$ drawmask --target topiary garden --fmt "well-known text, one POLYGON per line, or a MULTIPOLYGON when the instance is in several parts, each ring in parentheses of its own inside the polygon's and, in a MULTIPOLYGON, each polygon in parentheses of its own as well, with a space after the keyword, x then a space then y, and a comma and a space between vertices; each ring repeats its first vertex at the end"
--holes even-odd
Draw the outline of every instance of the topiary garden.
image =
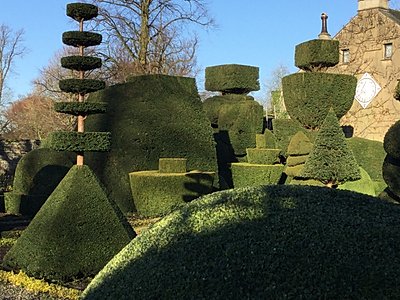
POLYGON ((43 144, 42 148, 29 153, 18 163, 13 190, 4 196, 7 212, 33 218, 28 226, 10 247, 2 262, 3 268, 51 282, 91 281, 80 299, 187 299, 330 298, 347 299, 399 298, 399 247, 395 241, 399 238, 400 188, 398 177, 400 163, 399 140, 400 123, 396 123, 386 134, 384 143, 357 138, 346 138, 338 120, 349 110, 354 98, 356 80, 354 76, 330 73, 328 68, 338 63, 338 41, 327 39, 310 40, 295 47, 295 65, 302 71, 282 78, 283 96, 290 119, 273 121, 272 131, 265 128, 263 107, 248 93, 259 90, 259 71, 257 67, 233 64, 206 67, 206 90, 220 93, 201 103, 194 79, 163 75, 132 76, 128 82, 108 87, 102 81, 88 77, 88 72, 103 66, 100 58, 85 55, 85 48, 101 44, 102 35, 84 30, 84 23, 98 16, 98 7, 84 3, 67 4, 67 15, 79 23, 79 30, 63 33, 63 43, 78 49, 78 54, 61 58, 62 67, 72 70, 79 77, 60 80, 60 90, 76 95, 77 102, 61 102, 54 104, 57 112, 77 116, 77 132, 54 132, 43 144), (146 224, 138 236, 131 225, 133 217, 139 228, 142 221, 146 224))

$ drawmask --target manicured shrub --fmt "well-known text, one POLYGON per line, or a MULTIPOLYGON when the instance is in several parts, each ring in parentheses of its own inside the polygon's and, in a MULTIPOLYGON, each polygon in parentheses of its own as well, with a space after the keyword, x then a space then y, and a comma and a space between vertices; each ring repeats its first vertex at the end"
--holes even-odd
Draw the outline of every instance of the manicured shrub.
POLYGON ((290 117, 300 122, 302 126, 308 129, 318 129, 321 125, 331 106, 339 119, 350 109, 354 99, 357 80, 355 76, 349 75, 326 73, 303 73, 290 74, 282 79, 283 93, 286 108, 290 117))
POLYGON ((110 141, 111 140, 109 132, 75 132, 57 131, 49 134, 46 141, 46 145, 50 148, 59 151, 84 152, 105 152, 109 151, 111 146, 110 141))
POLYGON ((338 186, 338 189, 352 191, 364 194, 373 196, 377 196, 375 189, 374 183, 369 175, 364 169, 360 167, 360 179, 353 181, 349 181, 342 184, 338 186))
POLYGON ((398 196, 400 195, 400 161, 394 158, 389 155, 387 155, 383 163, 382 169, 383 173, 383 177, 387 185, 391 192, 398 196))
POLYGON ((64 79, 59 81, 59 86, 60 90, 67 93, 84 94, 95 92, 99 90, 101 90, 105 88, 105 82, 100 80, 90 79, 64 79))
POLYGON ((107 265, 91 282, 82 295, 82 299, 126 299, 134 297, 138 299, 188 299, 194 297, 198 299, 318 299, 394 299, 400 297, 400 262, 398 258, 400 246, 396 241, 400 239, 400 207, 369 196, 352 192, 316 187, 290 186, 281 185, 229 190, 208 195, 167 216, 132 242, 110 261, 107 265))
POLYGON ((352 181, 360 179, 360 174, 359 167, 355 159, 353 154, 347 145, 344 135, 334 111, 331 109, 326 117, 316 138, 314 143, 314 147, 309 156, 300 175, 302 177, 308 179, 315 179, 320 181, 329 186, 340 184, 348 181, 352 181))
POLYGON ((78 71, 87 71, 99 68, 102 66, 102 61, 100 58, 88 56, 68 56, 66 57, 62 57, 61 60, 61 66, 64 68, 70 69, 78 71))
POLYGON ((195 171, 179 173, 169 173, 157 171, 141 171, 129 173, 131 189, 134 203, 138 213, 142 216, 151 217, 164 215, 181 206, 203 195, 213 192, 213 185, 215 174, 214 172, 205 172, 195 171))
POLYGON ((110 198, 116 202, 124 212, 131 212, 135 210, 130 187, 128 174, 135 171, 150 170, 158 170, 159 157, 176 157, 187 158, 187 169, 192 170, 200 170, 215 172, 217 168, 215 146, 212 129, 208 120, 203 110, 194 79, 188 78, 159 75, 145 75, 133 77, 128 83, 113 86, 90 96, 87 102, 108 102, 107 114, 90 116, 85 123, 86 129, 90 131, 111 131, 111 150, 108 154, 94 153, 88 153, 86 157, 87 163, 94 171, 105 186, 110 198))
POLYGON ((259 68, 257 67, 243 65, 231 64, 226 65, 222 65, 207 67, 205 70, 205 89, 209 91, 220 91, 225 93, 240 94, 246 94, 252 91, 257 91, 260 89, 259 82, 259 68))
POLYGON ((313 145, 307 135, 303 131, 299 131, 292 137, 288 146, 287 153, 287 159, 286 164, 285 173, 290 179, 296 177, 300 175, 309 156, 309 155, 313 148, 313 145))
POLYGON ((13 184, 13 191, 5 193, 6 211, 10 213, 20 214, 31 217, 35 215, 48 197, 66 174, 73 164, 73 156, 64 152, 59 152, 48 149, 35 149, 24 155, 18 163, 16 169, 13 184))
POLYGON ((159 161, 159 172, 162 173, 186 173, 187 169, 187 159, 185 158, 160 158, 159 161))
POLYGON ((54 108, 56 112, 58 112, 77 116, 78 115, 88 115, 92 114, 105 113, 107 108, 107 103, 99 103, 79 102, 58 102, 54 103, 54 108))
POLYGON ((87 166, 73 166, 44 204, 30 224, 4 258, 4 264, 14 269, 21 269, 30 276, 54 280, 67 280, 94 275, 136 235, 116 206, 109 200, 97 179, 87 166))
POLYGON ((66 11, 66 15, 70 17, 79 22, 82 20, 84 21, 89 20, 98 16, 98 7, 94 5, 90 4, 82 3, 69 3, 71 4, 67 4, 66 11))
POLYGON ((241 162, 237 163, 232 163, 231 166, 232 173, 233 183, 234 188, 246 187, 253 186, 275 184, 277 184, 280 182, 284 168, 284 165, 280 164, 271 165, 244 163, 241 162))
POLYGON ((315 39, 300 44, 296 46, 295 51, 295 65, 299 68, 306 71, 310 71, 317 70, 321 68, 332 67, 339 63, 339 41, 335 40, 331 40, 315 39))
POLYGON ((262 134, 256 134, 256 148, 261 148, 276 149, 277 147, 277 143, 275 135, 269 130, 264 130, 266 131, 262 134))
POLYGON ((81 46, 88 47, 93 46, 100 45, 102 41, 102 36, 101 34, 85 31, 68 31, 63 33, 62 38, 62 42, 67 45, 77 47, 81 46))
POLYGON ((388 130, 385 135, 383 144, 385 152, 391 156, 393 158, 400 161, 400 121, 398 121, 392 125, 388 130))
POLYGON ((247 162, 251 164, 261 164, 268 165, 279 164, 280 162, 281 150, 279 149, 256 148, 248 148, 246 149, 247 155, 247 162))

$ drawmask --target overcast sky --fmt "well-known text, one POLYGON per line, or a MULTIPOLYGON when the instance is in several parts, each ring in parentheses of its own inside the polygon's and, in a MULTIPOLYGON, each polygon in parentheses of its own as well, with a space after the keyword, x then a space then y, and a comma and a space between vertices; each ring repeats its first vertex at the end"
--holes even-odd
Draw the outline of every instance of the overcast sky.
MULTIPOLYGON (((199 31, 200 43, 198 53, 198 63, 203 69, 207 66, 232 63, 258 66, 260 70, 260 81, 263 85, 267 81, 271 71, 281 64, 288 66, 291 72, 295 72, 294 61, 294 45, 317 37, 321 29, 320 14, 325 11, 328 15, 328 31, 333 37, 357 12, 357 0, 292 0, 286 1, 264 0, 208 0, 211 13, 219 27, 208 32, 199 31)), ((25 32, 25 46, 29 49, 29 53, 23 58, 17 61, 15 67, 15 73, 9 80, 8 84, 12 91, 14 100, 29 93, 32 89, 32 81, 39 75, 39 69, 45 66, 56 51, 62 48, 61 36, 64 31, 75 29, 74 25, 65 14, 65 4, 76 1, 56 0, 0 0, 1 5, 0 14, 0 22, 16 30, 23 28, 25 32)), ((204 70, 197 77, 199 90, 204 89, 204 70)), ((263 96, 263 90, 256 94, 258 98, 263 96)))

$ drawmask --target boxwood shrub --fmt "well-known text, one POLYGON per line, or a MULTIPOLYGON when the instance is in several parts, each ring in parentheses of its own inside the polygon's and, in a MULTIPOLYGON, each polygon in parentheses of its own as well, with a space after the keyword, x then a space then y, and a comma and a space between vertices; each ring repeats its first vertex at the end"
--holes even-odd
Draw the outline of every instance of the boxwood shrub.
POLYGON ((373 197, 353 192, 316 187, 279 185, 237 189, 211 194, 189 204, 184 208, 170 214, 134 240, 109 262, 105 268, 97 275, 83 293, 82 299, 121 299, 134 297, 140 299, 188 299, 194 297, 198 299, 376 299, 394 299, 400 297, 400 262, 399 258, 400 246, 400 207, 373 197))
POLYGON ((339 63, 339 40, 331 40, 315 39, 313 40, 307 41, 296 46, 295 51, 295 65, 299 68, 303 70, 310 71, 323 67, 330 67, 334 66, 339 63))

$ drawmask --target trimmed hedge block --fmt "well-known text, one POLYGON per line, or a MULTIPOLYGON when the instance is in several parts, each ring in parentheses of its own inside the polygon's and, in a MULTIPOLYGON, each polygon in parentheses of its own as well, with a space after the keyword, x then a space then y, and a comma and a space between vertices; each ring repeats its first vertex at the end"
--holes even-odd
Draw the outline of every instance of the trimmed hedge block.
POLYGON ((172 210, 203 195, 211 193, 213 190, 214 172, 203 172, 195 171, 184 173, 162 173, 158 171, 141 171, 129 173, 130 183, 133 200, 138 213, 143 216, 147 217, 164 215, 168 213, 172 210))
POLYGON ((264 134, 256 134, 256 148, 262 148, 275 149, 277 148, 277 144, 275 135, 269 130, 265 130, 264 134))
POLYGON ((313 144, 305 133, 301 131, 299 131, 291 138, 287 149, 287 155, 290 156, 308 155, 312 150, 314 145, 313 144))
POLYGON ((246 148, 247 156, 247 162, 251 164, 257 164, 272 165, 280 163, 280 159, 281 151, 280 149, 252 148, 248 148, 247 150, 246 148))
POLYGON ((159 172, 162 173, 186 173, 187 171, 187 159, 185 158, 160 158, 159 161, 159 172))
POLYGON ((30 224, 24 231, 16 243, 5 256, 3 263, 10 268, 23 270, 27 275, 50 280, 61 280, 68 281, 78 278, 84 278, 95 275, 107 262, 135 237, 135 233, 132 228, 114 203, 108 199, 98 180, 90 169, 86 166, 78 166, 74 165, 47 200, 30 224))
POLYGON ((306 73, 297 73, 286 76, 282 79, 283 92, 286 109, 291 118, 297 120, 307 129, 316 129, 320 127, 331 107, 333 108, 338 119, 340 119, 351 107, 354 99, 357 81, 356 77, 351 75, 324 73, 306 73))
POLYGON ((48 195, 27 195, 22 193, 14 192, 9 192, 5 193, 4 192, 5 212, 7 213, 26 216, 30 217, 34 217, 48 198, 48 195))
POLYGON ((63 33, 62 38, 62 42, 67 45, 69 46, 78 47, 80 46, 87 47, 93 46, 100 45, 102 41, 102 35, 97 33, 85 31, 68 31, 63 33))
POLYGON ((79 22, 82 20, 86 21, 96 17, 98 16, 98 7, 94 5, 90 4, 82 3, 69 3, 66 8, 66 12, 67 16, 68 16, 79 22))
POLYGON ((87 71, 96 69, 101 67, 102 65, 102 61, 100 58, 88 56, 68 56, 66 57, 62 57, 61 60, 61 67, 69 69, 79 71, 87 71))
POLYGON ((106 152, 110 150, 111 144, 111 132, 77 132, 57 131, 49 134, 46 140, 46 145, 51 149, 58 151, 86 152, 92 151, 93 152, 106 152))
POLYGON ((232 64, 226 65, 220 65, 216 66, 206 67, 205 72, 205 89, 209 91, 220 91, 225 93, 242 94, 246 94, 252 91, 257 91, 260 89, 259 80, 259 69, 258 67, 242 65, 232 64))
POLYGON ((329 40, 315 39, 300 44, 296 46, 295 51, 295 65, 299 68, 306 71, 311 71, 315 68, 324 67, 330 67, 334 66, 339 63, 339 41, 335 40, 329 40))
POLYGON ((273 165, 256 164, 244 163, 232 163, 231 166, 232 172, 233 184, 235 188, 254 186, 263 185, 278 184, 281 178, 284 169, 284 165, 279 164, 273 165))
POLYGON ((59 87, 61 91, 68 93, 82 94, 86 94, 94 92, 101 90, 105 88, 105 82, 100 80, 90 79, 64 79, 59 81, 59 87))
POLYGON ((298 164, 300 165, 295 165, 293 166, 287 165, 284 171, 285 174, 290 177, 298 177, 301 173, 304 167, 304 164, 298 164))
POLYGON ((288 166, 295 166, 300 165, 305 163, 308 157, 308 155, 303 155, 295 156, 291 155, 290 157, 289 155, 286 162, 288 166))
POLYGON ((88 115, 105 113, 107 109, 107 103, 103 102, 99 103, 84 102, 55 102, 54 104, 54 108, 56 112, 68 114, 77 116, 80 115, 88 115))

